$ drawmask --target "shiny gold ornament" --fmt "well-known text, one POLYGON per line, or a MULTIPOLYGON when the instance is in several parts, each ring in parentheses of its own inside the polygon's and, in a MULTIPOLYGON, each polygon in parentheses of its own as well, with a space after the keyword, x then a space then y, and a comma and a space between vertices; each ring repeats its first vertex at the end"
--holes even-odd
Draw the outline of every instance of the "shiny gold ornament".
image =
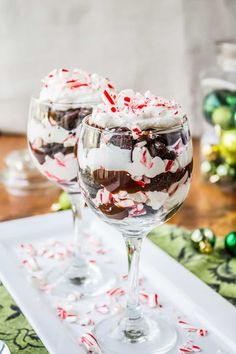
POLYGON ((213 251, 213 247, 207 240, 204 240, 200 241, 199 245, 199 249, 200 253, 205 254, 211 254, 213 251))
POLYGON ((233 129, 226 131, 222 134, 221 138, 220 151, 222 156, 229 165, 235 165, 236 163, 236 129, 233 129))
POLYGON ((204 144, 202 147, 202 153, 205 159, 207 159, 209 161, 215 161, 219 156, 220 152, 219 145, 204 144))
POLYGON ((191 240, 192 244, 196 250, 197 249, 200 253, 205 254, 209 254, 213 252, 213 249, 216 241, 216 237, 213 231, 209 228, 198 228, 193 231, 191 235, 191 240))

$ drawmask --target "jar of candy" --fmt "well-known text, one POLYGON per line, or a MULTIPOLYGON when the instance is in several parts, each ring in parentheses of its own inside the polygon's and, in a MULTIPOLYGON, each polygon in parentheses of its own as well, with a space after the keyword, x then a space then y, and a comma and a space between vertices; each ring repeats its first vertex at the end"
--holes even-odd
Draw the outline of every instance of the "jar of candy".
POLYGON ((202 158, 201 169, 203 176, 212 183, 217 183, 225 189, 231 191, 236 189, 236 41, 224 41, 216 43, 218 67, 207 72, 201 81, 203 96, 204 132, 201 141, 201 148, 202 158))

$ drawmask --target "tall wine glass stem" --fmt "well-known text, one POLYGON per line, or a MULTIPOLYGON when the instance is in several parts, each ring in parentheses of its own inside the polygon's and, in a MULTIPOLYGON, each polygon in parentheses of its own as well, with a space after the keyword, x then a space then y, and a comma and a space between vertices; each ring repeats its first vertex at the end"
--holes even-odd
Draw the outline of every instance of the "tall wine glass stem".
POLYGON ((69 198, 70 198, 73 216, 74 241, 75 247, 74 254, 76 261, 76 265, 79 267, 83 267, 88 264, 87 263, 84 257, 86 241, 84 238, 83 229, 82 231, 81 201, 80 194, 78 193, 69 193, 69 198))
POLYGON ((126 314, 125 323, 124 322, 121 324, 122 330, 124 334, 128 341, 137 342, 139 341, 147 335, 147 325, 140 307, 139 296, 139 271, 140 255, 143 237, 139 236, 131 236, 123 235, 125 240, 127 252, 128 260, 128 289, 126 310, 126 314))

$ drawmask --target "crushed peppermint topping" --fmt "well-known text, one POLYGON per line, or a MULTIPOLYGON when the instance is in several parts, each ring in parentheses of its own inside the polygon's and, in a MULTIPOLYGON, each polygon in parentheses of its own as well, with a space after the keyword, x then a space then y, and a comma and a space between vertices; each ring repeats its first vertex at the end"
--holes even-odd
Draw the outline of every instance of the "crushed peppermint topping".
POLYGON ((149 128, 167 128, 181 124, 183 120, 183 115, 180 111, 180 105, 172 100, 168 100, 152 94, 148 91, 144 94, 134 92, 132 89, 124 90, 117 94, 116 94, 108 89, 104 89, 102 94, 103 102, 94 109, 92 116, 90 119, 90 123, 100 127, 109 129, 119 127, 125 127, 131 130, 138 135, 143 130, 149 128))
POLYGON ((105 90, 113 91, 113 86, 110 81, 110 80, 97 74, 91 74, 84 71, 80 69, 75 69, 71 70, 67 69, 53 69, 42 81, 43 84, 41 89, 40 94, 39 100, 43 102, 62 103, 70 103, 91 102, 100 103, 102 102, 101 93, 105 90))

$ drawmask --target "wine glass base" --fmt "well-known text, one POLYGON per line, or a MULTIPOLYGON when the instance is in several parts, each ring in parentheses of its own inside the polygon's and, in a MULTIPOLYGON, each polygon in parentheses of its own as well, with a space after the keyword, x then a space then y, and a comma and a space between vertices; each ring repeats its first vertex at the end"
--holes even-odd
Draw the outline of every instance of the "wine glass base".
POLYGON ((145 317, 145 320, 148 325, 148 334, 135 340, 126 337, 124 329, 122 332, 122 325, 121 323, 123 316, 118 316, 116 315, 102 321, 95 326, 94 333, 103 353, 106 354, 127 354, 125 353, 134 354, 161 354, 168 353, 175 345, 177 341, 177 332, 174 326, 161 319, 156 316, 145 317))
POLYGON ((66 264, 56 267, 48 273, 48 283, 52 285, 52 295, 61 296, 66 296, 72 293, 79 293, 84 296, 97 296, 104 293, 109 290, 114 286, 117 281, 116 275, 107 267, 103 265, 96 266, 96 265, 87 264, 83 267, 79 267, 74 264, 66 264))

